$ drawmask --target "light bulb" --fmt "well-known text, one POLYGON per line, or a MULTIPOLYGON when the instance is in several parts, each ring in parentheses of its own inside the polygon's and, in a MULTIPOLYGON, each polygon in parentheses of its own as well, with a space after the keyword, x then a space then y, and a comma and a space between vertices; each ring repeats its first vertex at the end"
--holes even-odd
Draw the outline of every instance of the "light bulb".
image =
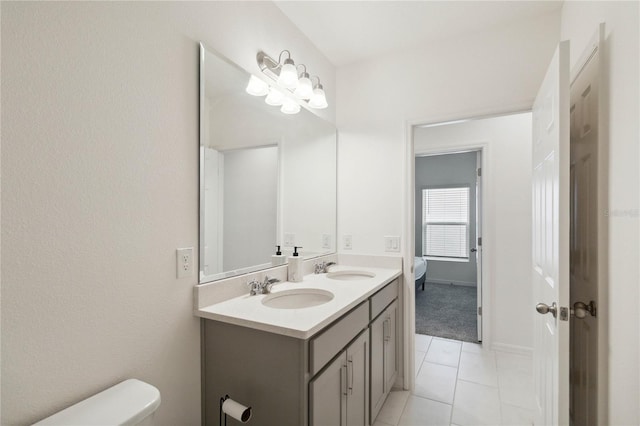
POLYGON ((293 100, 289 98, 284 98, 282 106, 280 111, 286 114, 296 114, 299 112, 301 108, 299 104, 293 100))
POLYGON ((263 96, 269 94, 269 87, 267 83, 260 79, 252 75, 250 79, 246 88, 246 92, 251 95, 256 96, 263 96))
POLYGON ((309 73, 303 73, 301 78, 298 81, 298 85, 294 93, 298 98, 308 100, 313 94, 313 89, 311 80, 309 78, 309 73))
POLYGON ((297 73, 294 62, 290 58, 285 60, 280 72, 278 79, 278 83, 282 86, 288 89, 296 89, 298 82, 298 78, 297 73))
POLYGON ((319 83, 313 91, 313 95, 311 97, 308 105, 313 108, 319 109, 323 109, 328 107, 328 102, 327 104, 326 97, 322 85, 319 83))
POLYGON ((265 99, 265 102, 269 105, 275 106, 279 106, 282 105, 284 98, 284 94, 276 89, 275 90, 272 86, 269 90, 269 93, 265 99))

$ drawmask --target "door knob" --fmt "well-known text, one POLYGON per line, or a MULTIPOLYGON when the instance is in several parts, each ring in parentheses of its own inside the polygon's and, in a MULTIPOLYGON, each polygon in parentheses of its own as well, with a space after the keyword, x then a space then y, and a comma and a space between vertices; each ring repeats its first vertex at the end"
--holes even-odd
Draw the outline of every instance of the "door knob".
POLYGON ((546 305, 548 304, 542 303, 538 303, 536 306, 536 311, 541 314, 553 313, 552 314, 554 318, 557 316, 557 306, 555 302, 553 302, 551 306, 546 305))
POLYGON ((571 311, 572 315, 579 319, 584 319, 588 313, 595 317, 596 315, 596 308, 595 301, 591 301, 588 305, 582 302, 578 302, 574 303, 573 308, 571 311))
POLYGON ((477 248, 471 248, 470 251, 473 252, 477 252, 477 248))

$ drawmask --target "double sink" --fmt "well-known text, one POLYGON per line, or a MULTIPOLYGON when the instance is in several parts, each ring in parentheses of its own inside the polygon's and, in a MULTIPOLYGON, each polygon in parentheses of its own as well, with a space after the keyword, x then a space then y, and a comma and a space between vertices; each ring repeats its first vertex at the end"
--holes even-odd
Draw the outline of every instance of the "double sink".
MULTIPOLYGON (((321 289, 309 288, 303 288, 299 289, 294 289, 286 290, 271 294, 262 299, 262 304, 270 308, 279 309, 302 309, 316 306, 324 304, 332 300, 335 295, 330 291, 321 289)), ((374 278, 376 274, 368 271, 350 270, 342 270, 344 271, 329 272, 326 276, 330 280, 349 281, 360 280, 374 278)))
POLYGON ((271 294, 250 296, 246 290, 244 283, 238 283, 244 294, 235 296, 208 304, 204 293, 211 294, 216 288, 214 283, 206 287, 201 286, 195 290, 198 292, 195 315, 199 317, 301 339, 308 339, 375 293, 401 274, 401 269, 373 267, 340 265, 328 273, 304 275, 302 282, 282 282, 274 285, 271 294))

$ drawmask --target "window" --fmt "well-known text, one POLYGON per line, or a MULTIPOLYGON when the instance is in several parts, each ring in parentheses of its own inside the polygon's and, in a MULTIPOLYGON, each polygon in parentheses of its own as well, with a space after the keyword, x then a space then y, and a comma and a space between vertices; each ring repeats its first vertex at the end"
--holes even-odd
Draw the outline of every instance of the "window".
POLYGON ((450 187, 448 188, 439 188, 423 189, 423 256, 453 260, 469 260, 469 187, 450 187))

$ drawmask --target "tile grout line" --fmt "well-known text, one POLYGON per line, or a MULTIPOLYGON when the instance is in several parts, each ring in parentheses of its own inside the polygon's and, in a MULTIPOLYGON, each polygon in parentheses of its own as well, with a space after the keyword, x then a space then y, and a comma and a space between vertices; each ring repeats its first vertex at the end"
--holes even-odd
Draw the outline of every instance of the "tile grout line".
MULTIPOLYGON (((426 359, 427 354, 433 341, 433 337, 431 335, 431 338, 424 353, 426 353, 425 354, 420 364, 420 368, 415 373, 416 378, 423 365, 426 359)), ((414 355, 415 357, 415 354, 414 355)))
POLYGON ((407 406, 408 402, 412 395, 410 391, 409 394, 405 401, 404 405, 401 412, 400 416, 398 419, 398 420, 394 426, 398 426, 400 422, 401 421, 407 406))
POLYGON ((453 424, 452 423, 453 415, 455 407, 455 403, 458 379, 459 375, 459 371, 461 358, 462 348, 462 342, 460 342, 460 351, 458 355, 458 362, 456 368, 456 377, 454 385, 454 391, 453 400, 451 406, 451 411, 449 419, 449 425, 453 424))
POLYGON ((502 395, 500 384, 500 375, 498 369, 498 356, 496 351, 493 351, 494 356, 493 357, 495 365, 496 377, 496 378, 498 393, 500 408, 500 412, 501 424, 504 424, 503 408, 502 395))
MULTIPOLYGON (((414 376, 414 382, 416 377, 417 379, 418 374, 422 367, 426 359, 427 354, 430 348, 433 341, 433 336, 428 336, 431 337, 429 343, 426 348, 424 353, 425 353, 424 357, 421 362, 417 372, 415 372, 414 376)), ((402 418, 405 413, 406 407, 408 403, 409 399, 413 395, 410 391, 409 394, 406 400, 398 420, 394 426, 398 426, 402 418)))

